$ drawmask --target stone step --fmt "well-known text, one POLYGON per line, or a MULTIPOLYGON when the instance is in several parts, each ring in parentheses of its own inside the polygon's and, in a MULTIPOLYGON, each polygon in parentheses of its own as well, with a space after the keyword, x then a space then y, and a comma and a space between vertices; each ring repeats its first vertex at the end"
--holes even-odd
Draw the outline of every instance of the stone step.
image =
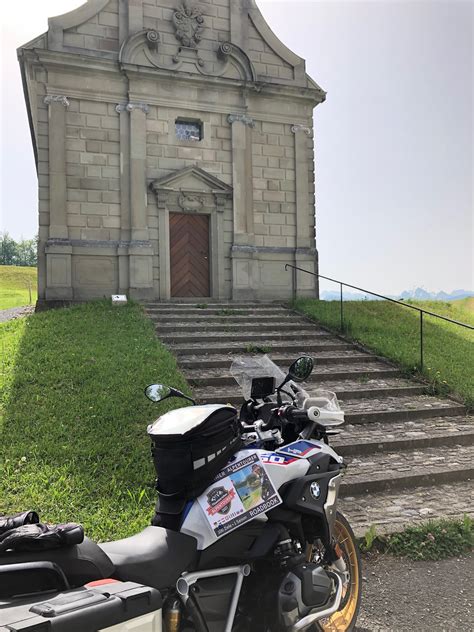
POLYGON ((396 489, 405 489, 418 486, 428 486, 452 482, 467 481, 474 477, 474 445, 457 446, 430 447, 419 450, 408 450, 373 453, 369 456, 353 457, 347 457, 348 468, 341 486, 341 494, 343 498, 396 489))
MULTIPOLYGON (((295 333, 294 331, 282 334, 278 331, 256 332, 244 330, 240 333, 228 332, 218 332, 202 331, 198 329, 194 333, 190 332, 184 333, 179 332, 167 333, 157 330, 157 335, 165 342, 178 344, 188 342, 194 342, 199 341, 199 343, 216 342, 241 342, 249 345, 256 343, 263 346, 272 348, 281 341, 289 341, 302 340, 315 342, 319 339, 333 337, 330 333, 323 330, 311 329, 302 330, 295 333)), ((301 348, 305 346, 305 343, 300 343, 301 348)))
MULTIPOLYGON (((190 343, 173 343, 171 349, 174 354, 178 356, 180 362, 182 357, 191 358, 211 358, 215 355, 227 355, 229 359, 229 367, 235 357, 243 354, 254 355, 254 352, 249 353, 249 346, 255 346, 247 341, 222 341, 214 340, 212 346, 198 342, 195 341, 190 343)), ((329 335, 321 337, 315 341, 305 340, 303 344, 292 340, 274 341, 271 347, 272 354, 292 354, 293 360, 301 355, 310 354, 314 352, 343 350, 352 349, 353 346, 329 335)), ((259 347, 266 347, 269 345, 258 344, 259 347)))
POLYGON ((345 413, 346 422, 350 424, 372 424, 380 421, 401 422, 447 416, 465 415, 465 406, 448 399, 441 399, 427 395, 420 395, 415 397, 392 396, 375 399, 362 398, 356 399, 343 396, 339 398, 341 407, 345 413))
POLYGON ((184 314, 167 311, 161 311, 147 310, 149 316, 154 322, 173 323, 213 323, 220 324, 250 322, 274 323, 277 327, 279 323, 298 322, 302 322, 309 323, 305 319, 290 313, 286 310, 276 313, 272 310, 261 312, 235 312, 230 315, 224 315, 215 310, 213 314, 203 314, 198 310, 191 311, 184 314))
POLYGON ((357 537, 362 538, 371 527, 375 526, 376 534, 381 535, 402 531, 408 526, 442 518, 453 519, 462 519, 466 514, 474 518, 474 505, 472 501, 474 494, 474 486, 472 480, 437 484, 435 489, 426 486, 400 490, 370 493, 358 496, 351 496, 340 498, 339 509, 348 519, 357 537))
MULTIPOLYGON (((188 359, 184 356, 180 357, 180 368, 188 374, 191 379, 198 377, 204 379, 208 376, 218 375, 229 378, 228 384, 233 384, 233 377, 228 372, 217 371, 217 369, 229 369, 234 358, 224 355, 209 355, 201 358, 197 356, 192 359, 188 359), (190 371, 196 371, 196 376, 190 371), (214 373, 208 371, 214 369, 214 373)), ((379 360, 375 355, 361 353, 352 349, 335 352, 333 351, 313 352, 311 355, 315 362, 315 367, 325 365, 359 363, 375 363, 379 360)), ((285 371, 295 360, 294 355, 272 355, 272 360, 285 371)))
POLYGON ((468 445, 474 445, 474 416, 461 416, 455 417, 442 416, 438 417, 406 422, 378 422, 368 425, 358 425, 346 424, 340 435, 331 438, 331 444, 342 456, 367 455, 377 452, 416 449, 439 446, 468 445))
POLYGON ((214 301, 210 300, 201 302, 192 301, 168 302, 156 302, 144 304, 145 309, 150 310, 156 309, 161 310, 189 310, 193 309, 204 312, 208 309, 215 309, 219 310, 226 309, 250 309, 255 310, 272 309, 276 308, 283 309, 288 312, 289 310, 285 308, 281 301, 269 302, 250 302, 214 301))
MULTIPOLYGON (((407 380, 403 380, 399 378, 386 378, 384 379, 375 379, 362 383, 357 380, 336 380, 318 384, 306 385, 307 389, 310 394, 319 388, 335 392, 338 398, 350 398, 354 400, 358 398, 372 398, 376 399, 388 396, 416 396, 425 393, 424 385, 412 384, 407 380)), ((233 388, 225 387, 210 387, 194 390, 195 395, 201 403, 213 403, 222 404, 231 403, 239 407, 243 402, 243 396, 238 386, 234 384, 233 388)))
POLYGON ((246 320, 240 323, 208 323, 206 320, 204 323, 191 321, 187 322, 171 323, 163 321, 155 322, 155 328, 158 335, 171 333, 175 334, 200 332, 199 334, 217 333, 232 334, 243 332, 247 334, 254 333, 271 332, 274 334, 281 332, 287 332, 291 334, 291 338, 298 338, 301 332, 305 332, 308 334, 321 333, 329 335, 326 330, 315 328, 314 329, 308 328, 308 322, 295 322, 290 319, 287 323, 282 321, 266 323, 260 320, 250 321, 246 320))

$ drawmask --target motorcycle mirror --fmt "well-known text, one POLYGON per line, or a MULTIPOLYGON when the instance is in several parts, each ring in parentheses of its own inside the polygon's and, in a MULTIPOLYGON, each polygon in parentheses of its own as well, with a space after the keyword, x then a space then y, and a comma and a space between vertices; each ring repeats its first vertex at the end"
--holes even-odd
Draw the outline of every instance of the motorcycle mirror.
POLYGON ((302 382, 308 379, 312 372, 314 367, 314 362, 312 358, 308 356, 304 356, 297 359, 290 367, 288 371, 288 378, 296 382, 302 382))
POLYGON ((180 391, 176 389, 160 384, 155 384, 148 386, 145 390, 145 394, 148 399, 153 402, 156 403, 163 401, 171 397, 176 397, 184 399, 191 402, 195 405, 196 404, 195 400, 189 397, 180 391))
POLYGON ((166 399, 172 396, 172 389, 164 385, 160 384, 154 384, 149 386, 145 390, 145 394, 148 399, 153 402, 157 403, 166 399))

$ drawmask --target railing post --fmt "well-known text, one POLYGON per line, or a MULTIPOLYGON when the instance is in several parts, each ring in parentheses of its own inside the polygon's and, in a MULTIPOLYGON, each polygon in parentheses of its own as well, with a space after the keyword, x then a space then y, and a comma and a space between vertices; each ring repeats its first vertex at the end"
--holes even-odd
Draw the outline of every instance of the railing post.
POLYGON ((297 297, 297 271, 295 267, 293 267, 292 270, 292 287, 293 301, 295 301, 297 297))
POLYGON ((344 331, 344 321, 343 300, 343 285, 344 284, 340 283, 340 325, 341 333, 345 332, 344 331))
POLYGON ((423 371, 424 367, 424 342, 423 338, 424 334, 424 323, 423 319, 424 313, 423 311, 420 311, 420 368, 421 372, 423 371))

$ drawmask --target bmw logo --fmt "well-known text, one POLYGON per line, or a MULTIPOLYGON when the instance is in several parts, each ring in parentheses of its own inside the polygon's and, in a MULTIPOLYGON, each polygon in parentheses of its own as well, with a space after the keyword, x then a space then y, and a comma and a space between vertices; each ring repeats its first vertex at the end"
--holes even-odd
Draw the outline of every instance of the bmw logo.
POLYGON ((310 486, 310 493, 312 497, 314 500, 318 500, 320 498, 321 494, 321 489, 319 483, 315 482, 312 482, 310 486))

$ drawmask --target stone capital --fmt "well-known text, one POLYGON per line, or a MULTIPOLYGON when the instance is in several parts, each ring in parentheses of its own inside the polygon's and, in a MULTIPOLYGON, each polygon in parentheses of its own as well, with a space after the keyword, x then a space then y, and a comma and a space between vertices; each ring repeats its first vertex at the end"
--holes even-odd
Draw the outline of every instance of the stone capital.
POLYGON ((145 103, 135 103, 129 102, 131 103, 126 103, 118 104, 115 109, 117 113, 121 113, 126 111, 131 112, 135 110, 140 110, 146 114, 148 114, 151 108, 145 103))
POLYGON ((70 102, 68 97, 63 95, 47 95, 44 99, 44 103, 49 106, 53 103, 58 103, 62 104, 66 109, 70 106, 70 102))
POLYGON ((313 133, 312 129, 308 127, 301 124, 296 124, 292 126, 291 130, 295 135, 299 132, 304 132, 309 138, 313 138, 313 133))
POLYGON ((236 122, 240 122, 245 124, 252 128, 255 128, 255 122, 252 118, 245 114, 230 114, 227 119, 229 124, 231 125, 236 122))

